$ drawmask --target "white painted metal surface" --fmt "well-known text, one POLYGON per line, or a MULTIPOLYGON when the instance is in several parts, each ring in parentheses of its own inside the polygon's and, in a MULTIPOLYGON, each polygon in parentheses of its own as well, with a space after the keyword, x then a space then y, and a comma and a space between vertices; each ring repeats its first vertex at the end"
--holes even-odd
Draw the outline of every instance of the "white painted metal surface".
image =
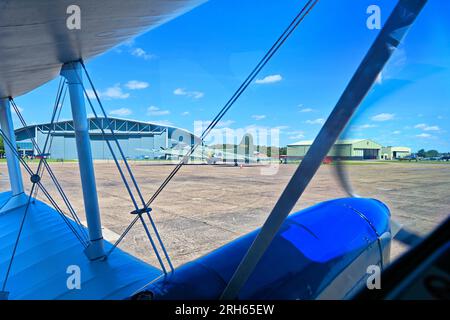
POLYGON ((118 0, 46 0, 0 0, 0 97, 15 97, 28 92, 57 76, 63 63, 82 59, 86 60, 107 50, 147 30, 155 27, 182 14, 206 0, 132 0, 128 1, 118 0), (71 15, 67 13, 67 8, 76 3, 80 8, 80 29, 68 30, 67 25, 67 20, 71 15))

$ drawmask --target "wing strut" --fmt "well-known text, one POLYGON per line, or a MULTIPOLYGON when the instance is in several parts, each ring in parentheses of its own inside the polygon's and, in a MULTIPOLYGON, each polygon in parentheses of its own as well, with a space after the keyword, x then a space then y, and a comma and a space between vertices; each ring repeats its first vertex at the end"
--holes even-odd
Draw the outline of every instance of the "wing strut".
POLYGON ((344 91, 332 112, 313 143, 305 157, 298 167, 249 249, 230 280, 221 297, 228 300, 237 298, 239 293, 280 228, 282 224, 302 194, 320 166, 322 161, 338 138, 353 114, 370 89, 385 65, 425 4, 427 0, 400 0, 390 16, 344 91))

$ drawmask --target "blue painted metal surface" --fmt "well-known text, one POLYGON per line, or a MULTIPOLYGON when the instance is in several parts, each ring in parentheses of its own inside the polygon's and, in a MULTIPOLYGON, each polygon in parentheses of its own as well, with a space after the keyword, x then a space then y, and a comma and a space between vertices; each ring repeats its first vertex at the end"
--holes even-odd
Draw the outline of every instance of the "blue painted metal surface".
MULTIPOLYGON (((56 211, 42 202, 37 201, 30 207, 6 288, 9 293, 9 299, 124 299, 153 279, 161 275, 161 271, 118 249, 104 262, 89 261, 83 252, 84 249, 56 211), (69 265, 76 265, 80 267, 81 275, 81 290, 68 290, 67 285, 67 280, 70 275, 66 273, 69 265)), ((0 287, 2 286, 14 243, 16 239, 20 221, 23 215, 23 208, 18 208, 0 217, 0 287)), ((0 193, 0 205, 10 197, 10 192, 0 193)), ((109 249, 112 245, 105 241, 105 249, 109 249)))
POLYGON ((92 154, 89 133, 88 119, 86 114, 85 99, 83 91, 81 66, 80 62, 72 62, 74 63, 64 64, 61 70, 61 76, 66 77, 70 96, 71 106, 77 151, 85 211, 89 232, 90 244, 86 251, 87 255, 93 260, 103 257, 105 253, 103 246, 103 237, 101 227, 101 220, 100 216, 92 154))
MULTIPOLYGON (((256 235, 255 231, 224 246, 203 257, 179 267, 165 278, 160 270, 137 259, 118 249, 104 262, 89 261, 83 252, 83 248, 55 210, 37 200, 30 208, 6 289, 10 299, 125 299, 137 292, 151 292, 155 299, 217 299, 256 235), (81 290, 71 290, 67 289, 67 268, 71 265, 78 265, 81 271, 81 290)), ((367 264, 381 264, 383 259, 379 249, 379 238, 390 231, 388 207, 376 200, 347 198, 328 201, 291 215, 286 221, 241 292, 238 298, 245 299, 309 299, 320 298, 327 289, 333 291, 325 297, 342 298, 359 282, 366 277, 367 264), (354 281, 347 281, 348 287, 335 280, 343 276, 351 276, 354 281), (369 257, 361 260, 365 253, 369 257)), ((23 211, 18 209, 0 217, 0 287, 2 284, 23 211)), ((0 193, 0 205, 10 197, 10 192, 0 193)), ((112 245, 105 242, 106 250, 112 245)))
MULTIPOLYGON (((336 279, 344 272, 351 269, 351 275, 355 282, 349 286, 340 284, 341 288, 336 288, 334 296, 327 295, 328 298, 343 298, 359 282, 366 277, 367 264, 381 264, 383 259, 379 249, 379 236, 390 232, 390 214, 388 208, 376 199, 347 198, 324 202, 289 216, 240 293, 239 299, 316 299, 327 289, 334 284, 336 279), (364 254, 368 255, 363 260, 364 254)), ((139 292, 151 293, 153 299, 218 299, 256 235, 255 231, 224 246, 203 257, 177 268, 172 275, 154 281, 139 292)))
MULTIPOLYGON (((20 164, 11 147, 7 142, 4 145, 8 167, 9 178, 13 195, 17 195, 23 193, 23 183, 20 168, 20 164)), ((10 101, 6 98, 0 98, 0 125, 2 130, 6 136, 7 140, 14 146, 16 145, 16 140, 14 132, 14 125, 12 119, 10 105, 10 101)))

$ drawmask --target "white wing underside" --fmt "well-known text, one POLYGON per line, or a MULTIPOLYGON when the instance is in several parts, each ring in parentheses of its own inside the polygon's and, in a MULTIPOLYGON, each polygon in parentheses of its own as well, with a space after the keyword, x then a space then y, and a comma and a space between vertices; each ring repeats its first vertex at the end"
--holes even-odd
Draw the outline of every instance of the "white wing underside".
POLYGON ((63 63, 82 59, 86 60, 100 54, 121 43, 145 31, 158 26, 184 13, 206 0, 199 0, 80 0, 0 0, 0 98, 20 96, 49 81, 57 76, 63 63), (75 4, 81 8, 81 30, 68 30, 66 20, 70 15, 66 12, 68 6, 75 4))

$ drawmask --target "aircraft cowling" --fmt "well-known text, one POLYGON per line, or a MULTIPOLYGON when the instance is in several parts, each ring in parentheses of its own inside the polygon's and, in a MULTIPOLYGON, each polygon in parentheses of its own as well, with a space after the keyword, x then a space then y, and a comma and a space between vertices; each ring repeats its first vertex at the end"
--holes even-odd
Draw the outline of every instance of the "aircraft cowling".
MULTIPOLYGON (((239 294, 240 299, 340 299, 348 297, 364 285, 369 274, 367 270, 370 265, 384 266, 388 261, 391 240, 390 229, 390 212, 386 205, 376 199, 356 198, 344 198, 324 202, 290 215, 286 220, 239 294)), ((218 299, 225 288, 233 273, 247 251, 259 230, 256 230, 206 255, 179 267, 172 273, 157 279, 133 296, 132 299, 144 299, 165 300, 188 299, 196 300, 209 299, 218 299)))

